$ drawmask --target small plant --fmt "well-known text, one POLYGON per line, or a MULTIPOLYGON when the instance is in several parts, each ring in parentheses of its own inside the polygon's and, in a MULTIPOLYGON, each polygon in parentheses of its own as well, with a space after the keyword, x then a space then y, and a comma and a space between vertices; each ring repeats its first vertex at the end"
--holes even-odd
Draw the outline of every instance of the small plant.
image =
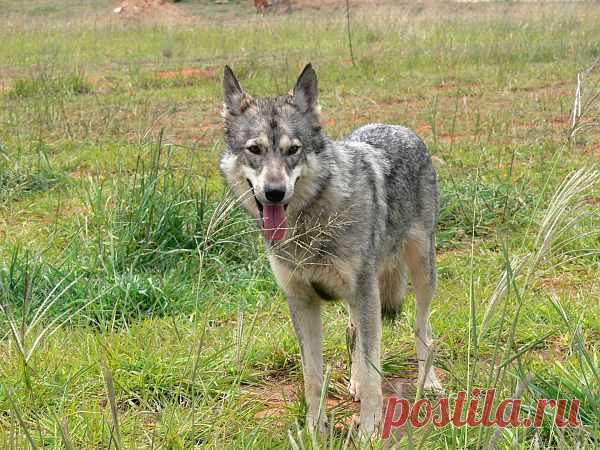
POLYGON ((83 72, 76 70, 71 72, 57 74, 47 71, 41 71, 36 75, 26 78, 20 78, 15 81, 12 88, 9 92, 9 96, 15 98, 23 98, 43 96, 52 97, 58 96, 88 94, 92 89, 90 82, 86 78, 83 72))
POLYGON ((40 192, 49 190, 63 179, 63 175, 54 169, 50 162, 49 158, 40 145, 40 148, 37 154, 37 158, 26 158, 20 154, 10 155, 7 150, 0 148, 0 206, 14 200, 40 192))
POLYGON ((26 255, 24 259, 19 258, 19 248, 13 250, 11 262, 8 267, 0 267, 0 311, 8 324, 9 334, 12 339, 26 371, 25 376, 28 376, 27 367, 35 353, 45 339, 49 337, 81 310, 65 310, 59 314, 50 314, 52 309, 80 279, 71 273, 56 276, 59 271, 50 271, 43 274, 43 265, 26 255), (49 284, 43 282, 48 280, 47 275, 53 275, 49 284))

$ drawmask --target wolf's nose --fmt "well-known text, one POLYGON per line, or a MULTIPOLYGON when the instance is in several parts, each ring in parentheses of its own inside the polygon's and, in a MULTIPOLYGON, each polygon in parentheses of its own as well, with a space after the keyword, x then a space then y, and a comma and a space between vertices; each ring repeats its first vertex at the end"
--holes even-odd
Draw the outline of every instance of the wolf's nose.
POLYGON ((285 195, 285 190, 278 188, 266 188, 265 191, 265 196, 268 201, 273 202, 275 203, 280 202, 284 199, 285 195))

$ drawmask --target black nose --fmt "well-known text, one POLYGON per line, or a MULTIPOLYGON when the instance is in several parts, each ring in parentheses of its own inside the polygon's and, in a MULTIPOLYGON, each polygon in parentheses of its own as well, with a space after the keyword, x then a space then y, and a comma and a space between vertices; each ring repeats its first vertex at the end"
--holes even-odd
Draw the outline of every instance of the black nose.
POLYGON ((285 195, 285 190, 280 188, 266 188, 265 191, 265 196, 268 201, 273 202, 275 203, 280 202, 284 199, 285 195))

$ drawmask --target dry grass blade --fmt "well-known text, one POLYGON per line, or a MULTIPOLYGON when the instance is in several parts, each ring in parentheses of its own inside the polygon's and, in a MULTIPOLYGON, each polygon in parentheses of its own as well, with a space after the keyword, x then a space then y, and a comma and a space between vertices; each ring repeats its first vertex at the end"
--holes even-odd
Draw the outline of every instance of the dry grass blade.
POLYGON ((516 257, 511 260, 508 264, 496 286, 494 291, 488 302, 482 323, 480 329, 479 337, 480 339, 487 331, 488 326, 497 306, 508 290, 511 280, 515 274, 519 273, 524 265, 528 260, 530 254, 528 254, 520 258, 516 257))
POLYGON ((74 450, 75 448, 70 437, 70 434, 68 425, 68 421, 66 418, 62 418, 64 419, 59 423, 59 429, 63 442, 64 445, 67 450, 74 450))
POLYGON ((600 76, 594 78, 597 70, 600 66, 600 59, 595 61, 592 65, 583 71, 577 74, 577 85, 571 114, 569 136, 571 142, 575 138, 577 133, 586 129, 594 128, 600 126, 600 117, 594 114, 596 110, 600 109, 600 76))
POLYGON ((288 430, 287 435, 288 433, 288 440, 292 449, 295 450, 300 450, 300 448, 298 444, 294 438, 291 432, 291 430, 288 430))
POLYGON ((542 220, 535 244, 537 251, 533 254, 531 263, 529 264, 525 288, 536 270, 541 260, 547 256, 553 244, 563 235, 574 227, 585 215, 585 206, 579 201, 584 193, 592 188, 600 177, 600 172, 591 169, 581 168, 565 179, 553 196, 542 220))
POLYGON ((103 358, 101 362, 103 376, 105 383, 107 397, 110 405, 113 424, 111 435, 111 440, 114 440, 117 449, 123 449, 122 443, 119 422, 118 412, 116 400, 116 394, 113 381, 112 372, 103 358))
MULTIPOLYGON (((240 224, 253 222, 255 219, 245 219, 232 221, 228 220, 229 216, 233 213, 238 204, 243 204, 251 193, 250 189, 237 198, 231 195, 225 196, 223 200, 218 202, 213 212, 203 233, 203 237, 201 241, 197 243, 196 248, 199 258, 199 264, 201 270, 203 267, 205 259, 208 252, 214 247, 229 244, 234 242, 247 234, 252 234, 254 231, 249 231, 229 233, 226 239, 216 239, 219 235, 240 224)), ((199 279, 202 277, 202 269, 199 273, 199 279)))
POLYGON ((81 279, 81 276, 76 278, 55 295, 55 293, 63 284, 63 282, 71 275, 69 274, 59 281, 45 298, 40 306, 36 311, 33 318, 29 324, 23 316, 21 330, 18 329, 18 325, 16 319, 7 306, 0 304, 0 310, 6 317, 9 323, 10 333, 25 364, 29 363, 36 350, 46 337, 50 336, 75 315, 93 302, 96 298, 88 302, 80 308, 74 311, 66 311, 53 318, 50 322, 35 338, 29 349, 26 340, 26 338, 39 323, 48 313, 51 307, 68 291, 81 279))
POLYGON ((75 279, 65 287, 61 290, 59 294, 55 295, 54 294, 62 284, 72 273, 69 273, 54 287, 42 303, 36 312, 28 328, 31 330, 48 311, 50 307, 58 301, 75 283, 81 279, 81 276, 75 279))
POLYGON ((14 317, 7 307, 0 303, 0 311, 6 316, 10 329, 9 333, 12 337, 23 360, 25 359, 27 353, 23 345, 23 341, 19 332, 16 321, 14 317))
POLYGON ((19 424, 23 430, 30 444, 32 449, 37 450, 37 447, 23 418, 21 415, 20 411, 15 402, 13 397, 11 388, 7 388, 6 392, 10 404, 16 417, 19 424))
POLYGON ((271 252, 277 258, 288 262, 298 270, 304 266, 329 264, 328 260, 335 259, 336 256, 327 251, 328 243, 338 237, 343 230, 352 224, 353 220, 348 217, 348 214, 343 212, 334 214, 328 217, 324 223, 317 219, 305 219, 301 214, 297 217, 295 226, 291 227, 285 240, 274 245, 278 252, 271 252), (287 251, 290 247, 294 253, 287 251))
POLYGON ((60 314, 55 318, 38 334, 25 358, 25 362, 29 362, 34 355, 35 351, 44 339, 49 337, 57 331, 74 317, 106 293, 104 291, 97 296, 86 303, 76 310, 72 311, 66 311, 60 314), (64 318, 64 320, 60 320, 64 318))
POLYGON ((520 289, 522 298, 533 277, 540 267, 540 263, 552 253, 553 245, 563 236, 588 215, 586 211, 586 205, 580 201, 585 193, 590 190, 600 180, 600 172, 592 169, 582 168, 565 178, 554 194, 539 225, 539 229, 535 241, 535 250, 521 257, 514 258, 503 273, 487 305, 479 336, 483 336, 487 330, 491 319, 498 305, 505 295, 512 280, 525 277, 520 289))

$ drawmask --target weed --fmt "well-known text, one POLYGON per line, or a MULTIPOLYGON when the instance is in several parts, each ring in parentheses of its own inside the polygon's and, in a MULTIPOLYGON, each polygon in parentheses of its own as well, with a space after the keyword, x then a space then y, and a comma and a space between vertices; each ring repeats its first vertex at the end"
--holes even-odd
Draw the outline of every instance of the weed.
POLYGON ((9 154, 7 149, 0 149, 0 206, 9 202, 49 190, 60 182, 64 180, 64 175, 53 167, 48 156, 40 145, 40 149, 34 158, 28 158, 21 153, 14 154, 9 154))
POLYGON ((481 238, 488 236, 492 233, 508 230, 515 231, 522 229, 532 220, 531 216, 534 204, 532 196, 523 185, 519 186, 513 183, 492 183, 461 181, 441 180, 438 244, 443 248, 455 247, 472 235, 481 238))
POLYGON ((86 94, 90 92, 92 88, 90 84, 83 73, 77 70, 67 74, 57 74, 42 70, 37 75, 27 78, 22 78, 15 80, 12 88, 9 92, 9 96, 15 98, 22 98, 42 96, 50 97, 86 94))

